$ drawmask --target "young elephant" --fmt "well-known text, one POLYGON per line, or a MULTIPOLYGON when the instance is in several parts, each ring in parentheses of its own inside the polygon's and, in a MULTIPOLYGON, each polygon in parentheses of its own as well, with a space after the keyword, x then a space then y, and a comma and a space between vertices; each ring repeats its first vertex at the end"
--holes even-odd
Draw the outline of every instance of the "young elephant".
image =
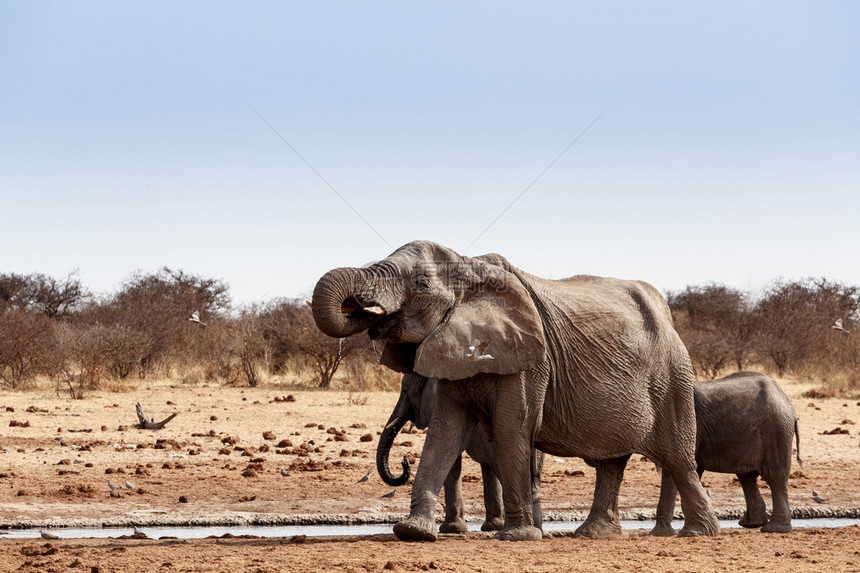
MULTIPOLYGON (((694 400, 697 425, 696 454, 697 470, 700 476, 705 471, 736 474, 742 486, 746 503, 746 510, 739 524, 748 528, 761 527, 762 532, 788 532, 792 530, 787 492, 787 483, 791 469, 793 440, 797 440, 797 461, 801 462, 797 416, 792 403, 776 382, 759 372, 743 371, 712 381, 702 381, 694 383, 694 400), (772 518, 768 521, 765 503, 758 488, 757 479, 759 475, 770 486, 773 502, 772 518)), ((655 535, 671 535, 675 533, 671 526, 677 490, 668 472, 663 472, 656 524, 651 533, 655 535)))
MULTIPOLYGON (((412 421, 420 430, 428 427, 436 403, 437 379, 407 373, 402 377, 400 397, 381 435, 377 450, 377 470, 383 481, 392 486, 399 486, 406 483, 411 473, 410 463, 405 459, 401 462, 403 470, 402 476, 393 476, 389 468, 389 453, 397 434, 406 423, 412 421)), ((466 439, 465 450, 469 456, 481 465, 486 516, 481 531, 497 531, 502 529, 505 523, 499 469, 493 446, 481 424, 476 424, 466 439)), ((444 534, 468 531, 464 517, 465 507, 462 493, 461 476, 461 459, 459 456, 444 481, 445 499, 445 517, 438 530, 444 534)), ((537 528, 541 528, 540 478, 543 454, 535 451, 536 473, 538 477, 533 484, 533 509, 537 528)))

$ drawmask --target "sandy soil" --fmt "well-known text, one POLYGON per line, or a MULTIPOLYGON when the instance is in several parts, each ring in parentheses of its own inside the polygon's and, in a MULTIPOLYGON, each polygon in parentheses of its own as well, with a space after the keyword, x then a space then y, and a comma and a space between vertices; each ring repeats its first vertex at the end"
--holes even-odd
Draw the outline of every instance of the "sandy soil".
MULTIPOLYGON (((396 400, 396 394, 295 391, 273 387, 256 388, 182 387, 144 383, 129 392, 105 392, 76 402, 44 391, 0 393, 0 527, 38 527, 226 523, 306 523, 328 519, 357 522, 395 520, 408 512, 410 485, 402 486, 391 500, 379 497, 392 490, 375 475, 374 454, 378 434, 396 400), (175 411, 179 415, 160 431, 136 429, 135 403, 140 401, 148 415, 160 420, 175 411), (111 495, 107 482, 135 484, 111 495), (357 483, 370 469, 374 471, 367 482, 357 483), (281 477, 280 466, 292 475, 281 477)), ((442 536, 436 544, 405 544, 388 535, 369 538, 153 540, 146 539, 37 541, 0 539, 0 570, 196 571, 371 570, 545 571, 597 569, 684 571, 747 568, 752 569, 860 571, 860 528, 800 530, 784 535, 730 529, 711 539, 651 538, 634 534, 599 542, 557 535, 535 543, 502 543, 481 534, 442 536)), ((800 417, 802 467, 796 464, 788 492, 793 509, 805 515, 835 515, 860 506, 860 407, 856 400, 802 398, 803 384, 784 382, 800 417), (812 501, 813 487, 829 500, 822 505, 812 501)), ((582 518, 588 511, 595 473, 580 460, 548 457, 543 477, 544 510, 548 517, 582 518)), ((628 466, 619 502, 625 518, 653 517, 660 481, 653 464, 635 454, 628 466)), ((739 515, 743 508, 742 491, 732 475, 704 474, 715 507, 724 519, 739 515)), ((473 461, 464 461, 464 493, 471 518, 482 519, 480 469, 473 461)), ((399 436, 391 460, 406 455, 418 460, 425 435, 417 431, 399 436)))

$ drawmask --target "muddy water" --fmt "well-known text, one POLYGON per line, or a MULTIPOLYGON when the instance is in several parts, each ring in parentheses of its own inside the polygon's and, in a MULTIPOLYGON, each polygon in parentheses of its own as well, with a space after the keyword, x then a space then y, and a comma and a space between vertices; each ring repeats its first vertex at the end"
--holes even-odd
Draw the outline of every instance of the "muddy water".
MULTIPOLYGON (((392 530, 392 524, 366 524, 364 525, 310 525, 288 526, 206 526, 188 527, 166 526, 139 527, 139 531, 152 539, 167 538, 196 539, 229 535, 236 536, 250 536, 272 538, 288 538, 299 535, 312 537, 390 534, 392 530)), ((124 536, 132 536, 135 531, 131 528, 59 528, 55 529, 11 529, 0 532, 3 538, 21 539, 30 538, 40 538, 42 530, 64 539, 95 538, 118 538, 124 536)), ((792 519, 792 525, 796 528, 835 528, 853 525, 860 525, 860 519, 852 518, 816 518, 814 519, 792 519)), ((564 532, 573 531, 583 522, 579 521, 552 521, 544 523, 544 532, 564 532)), ((653 520, 622 521, 622 527, 626 530, 649 530, 655 525, 653 520)), ((737 520, 721 520, 721 527, 726 529, 737 528, 737 520)), ((469 523, 470 531, 480 531, 480 522, 469 523)), ((673 523, 676 529, 681 528, 682 522, 678 521, 673 523)))

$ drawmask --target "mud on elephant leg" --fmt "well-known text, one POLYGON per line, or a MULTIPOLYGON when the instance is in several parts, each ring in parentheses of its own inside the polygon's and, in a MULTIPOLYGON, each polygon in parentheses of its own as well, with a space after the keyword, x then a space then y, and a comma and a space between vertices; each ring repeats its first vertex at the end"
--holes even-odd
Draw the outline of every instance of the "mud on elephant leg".
POLYGON ((575 532, 575 537, 604 538, 621 535, 621 528, 618 507, 618 496, 625 467, 630 456, 626 455, 621 457, 608 460, 586 460, 587 463, 596 469, 596 477, 594 495, 591 510, 586 520, 575 532))
POLYGON ((758 528, 768 523, 768 518, 765 504, 757 484, 758 473, 754 473, 741 474, 737 475, 742 487, 746 503, 746 508, 743 516, 739 521, 739 525, 746 528, 758 528))
POLYGON ((445 517, 439 528, 439 533, 460 533, 468 531, 468 528, 464 518, 465 507, 462 492, 461 476, 462 466, 462 458, 458 457, 447 476, 444 483, 445 509, 445 517))

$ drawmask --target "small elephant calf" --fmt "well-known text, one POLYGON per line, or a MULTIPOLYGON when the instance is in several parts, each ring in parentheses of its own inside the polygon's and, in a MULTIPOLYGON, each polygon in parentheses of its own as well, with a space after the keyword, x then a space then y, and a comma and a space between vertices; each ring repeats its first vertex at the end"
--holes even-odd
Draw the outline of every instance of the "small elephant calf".
MULTIPOLYGON (((396 435, 406 422, 411 421, 421 430, 430 424, 436 401, 437 379, 407 373, 402 378, 400 397, 381 435, 377 449, 377 469, 382 480, 389 485, 396 486, 406 484, 412 471, 407 460, 401 461, 403 472, 401 476, 392 475, 389 468, 388 457, 396 435)), ((493 444, 481 423, 475 423, 466 438, 464 448, 467 454, 481 465, 486 518, 481 528, 484 532, 501 530, 505 523, 501 482, 499 478, 500 472, 493 444)), ((464 532, 468 530, 464 517, 465 509, 461 480, 461 458, 457 457, 444 482, 445 498, 445 517, 439 528, 440 533, 451 533, 464 532)), ((536 527, 541 528, 542 523, 540 497, 540 477, 544 454, 533 450, 535 473, 532 483, 533 511, 536 527)))
MULTIPOLYGON (((742 486, 746 503, 746 510, 739 524, 748 528, 761 527, 762 532, 788 532, 792 530, 787 491, 787 483, 791 469, 793 441, 797 441, 797 460, 801 463, 798 424, 795 410, 790 400, 775 381, 758 372, 742 371, 716 380, 696 382, 694 386, 694 399, 697 424, 696 455, 697 470, 700 476, 705 471, 736 474, 742 486), (768 520, 765 503, 757 485, 758 475, 770 486, 773 503, 772 517, 768 520)), ((677 490, 668 472, 663 472, 656 524, 651 535, 671 535, 675 533, 671 526, 677 490)))

